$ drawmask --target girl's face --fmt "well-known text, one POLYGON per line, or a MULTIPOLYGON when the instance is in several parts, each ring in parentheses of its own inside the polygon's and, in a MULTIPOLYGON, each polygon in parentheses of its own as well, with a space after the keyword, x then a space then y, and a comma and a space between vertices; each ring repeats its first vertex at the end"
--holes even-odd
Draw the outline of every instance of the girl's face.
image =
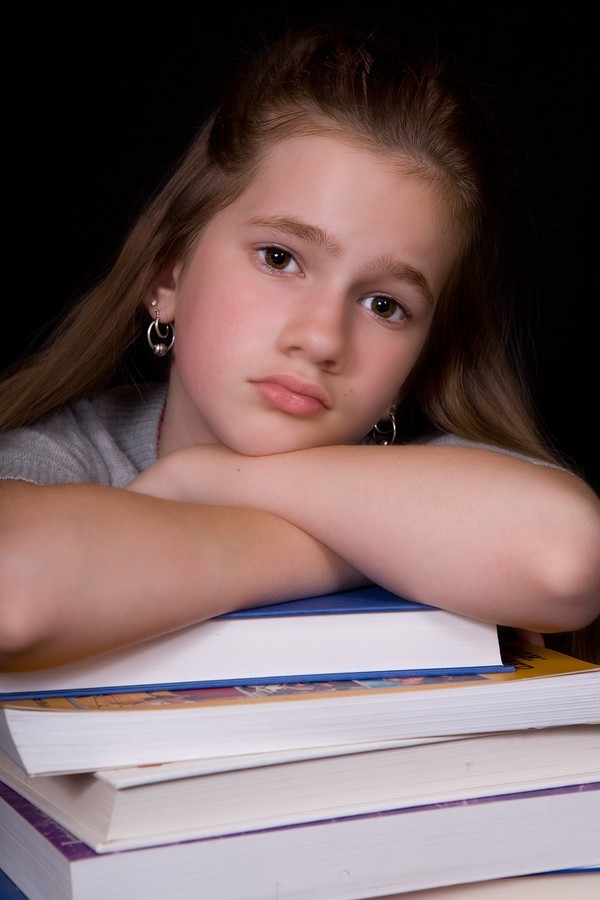
POLYGON ((177 333, 160 451, 167 452, 189 444, 218 442, 247 455, 276 453, 322 445, 359 442, 393 405, 420 352, 431 325, 434 306, 457 256, 446 211, 435 190, 416 177, 401 172, 391 160, 332 136, 294 136, 280 142, 265 155, 257 175, 237 200, 211 220, 199 239, 190 260, 156 291, 162 322, 174 319, 177 333))

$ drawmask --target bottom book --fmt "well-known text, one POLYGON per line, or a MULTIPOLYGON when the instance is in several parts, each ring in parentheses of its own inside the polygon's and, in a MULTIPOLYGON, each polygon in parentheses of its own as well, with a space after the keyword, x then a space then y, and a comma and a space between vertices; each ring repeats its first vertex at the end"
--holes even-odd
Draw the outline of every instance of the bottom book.
MULTIPOLYGON (((422 891, 410 891, 406 894, 388 894, 384 897, 373 897, 368 900, 567 900, 597 900, 600 895, 600 868, 587 868, 553 871, 555 872, 535 872, 530 875, 520 875, 513 878, 492 878, 488 881, 475 881, 470 884, 455 884, 445 887, 422 891)), ((0 869, 0 900, 27 900, 25 894, 0 869)))
MULTIPOLYGON (((600 868, 587 868, 564 871, 564 870, 476 882, 415 892, 382 896, 368 900, 567 900, 597 900, 600 896, 600 868)), ((28 900, 25 894, 0 870, 0 900, 28 900)))
POLYGON ((600 819, 600 782, 429 805, 216 837, 99 855, 7 786, 0 782, 0 867, 29 900, 98 900, 138 897, 148 900, 192 900, 202 896, 214 900, 262 900, 276 896, 280 900, 310 897, 332 900, 356 900, 522 875, 550 870, 599 865, 597 824, 600 819))
POLYGON ((562 870, 463 884, 387 896, 380 900, 600 900, 600 866, 586 869, 562 870))

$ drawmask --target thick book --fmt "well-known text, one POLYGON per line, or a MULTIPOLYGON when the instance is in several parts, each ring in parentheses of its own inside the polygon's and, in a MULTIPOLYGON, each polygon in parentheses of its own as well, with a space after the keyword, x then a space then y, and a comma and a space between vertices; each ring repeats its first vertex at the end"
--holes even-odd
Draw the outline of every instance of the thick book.
MULTIPOLYGON (((443 887, 369 898, 369 900, 597 900, 600 895, 600 867, 588 867, 576 869, 562 870, 486 880, 473 883, 443 887)), ((28 900, 25 894, 0 869, 0 899, 5 900, 28 900)))
POLYGON ((341 748, 337 755, 289 760, 286 754, 258 754, 249 758, 229 758, 107 770, 86 774, 30 776, 0 751, 0 779, 99 853, 273 827, 428 804, 462 800, 600 780, 600 726, 571 726, 563 728, 533 729, 372 750, 341 748))
MULTIPOLYGON (((422 891, 390 895, 369 900, 568 900, 597 900, 600 895, 600 868, 562 870, 476 882, 468 884, 430 889, 422 891)), ((27 900, 25 895, 0 869, 0 899, 5 900, 27 900)))
POLYGON ((599 865, 597 825, 600 817, 600 782, 396 809, 295 825, 98 854, 20 795, 0 782, 0 867, 30 900, 103 900, 120 897, 149 900, 196 900, 200 897, 216 900, 317 897, 329 900, 351 900, 526 874, 530 872, 599 865))
POLYGON ((600 723, 600 667, 548 649, 524 643, 505 646, 503 651, 515 671, 481 674, 261 685, 21 700, 0 703, 0 748, 29 774, 54 774, 235 755, 441 736, 600 723))
POLYGON ((231 612, 123 649, 61 666, 16 673, 0 672, 0 700, 18 697, 70 695, 249 684, 338 680, 381 677, 505 671, 497 626, 406 599, 374 586, 231 612))

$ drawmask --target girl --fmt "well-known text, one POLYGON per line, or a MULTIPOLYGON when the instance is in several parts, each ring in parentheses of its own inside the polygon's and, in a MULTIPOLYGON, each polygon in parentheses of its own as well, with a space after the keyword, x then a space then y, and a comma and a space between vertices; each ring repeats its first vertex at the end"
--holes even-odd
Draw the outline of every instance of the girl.
POLYGON ((600 610, 600 503, 594 492, 543 445, 506 336, 498 263, 502 188, 501 156, 494 127, 475 98, 441 64, 405 64, 394 53, 351 31, 317 29, 286 36, 251 62, 227 93, 172 176, 138 220, 111 270, 83 301, 47 348, 28 361, 2 384, 0 456, 1 538, 0 654, 6 670, 52 665, 132 643, 238 607, 333 591, 374 581, 399 594, 502 625, 541 632, 578 631, 594 621, 600 610), (133 383, 127 372, 127 351, 140 331, 165 370, 150 383, 133 383))

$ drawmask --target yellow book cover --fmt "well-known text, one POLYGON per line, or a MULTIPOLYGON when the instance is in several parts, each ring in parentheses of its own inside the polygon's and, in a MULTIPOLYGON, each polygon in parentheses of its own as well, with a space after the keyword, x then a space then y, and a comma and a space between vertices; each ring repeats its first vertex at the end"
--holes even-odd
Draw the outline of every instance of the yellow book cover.
POLYGON ((53 774, 241 754, 288 751, 306 747, 330 747, 354 743, 370 743, 533 728, 600 723, 600 667, 539 646, 518 643, 504 647, 505 658, 515 667, 513 672, 428 677, 245 686, 8 701, 0 704, 0 748, 29 774, 53 774))

